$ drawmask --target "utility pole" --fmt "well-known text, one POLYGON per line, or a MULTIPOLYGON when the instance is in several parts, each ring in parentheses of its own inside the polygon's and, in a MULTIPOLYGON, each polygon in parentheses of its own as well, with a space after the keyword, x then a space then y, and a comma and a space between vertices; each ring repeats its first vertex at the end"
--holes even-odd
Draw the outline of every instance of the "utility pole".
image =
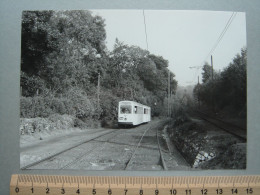
POLYGON ((100 73, 98 73, 98 79, 97 92, 97 104, 99 110, 100 104, 100 73))
POLYGON ((168 70, 168 116, 169 118, 171 113, 170 112, 170 70, 168 70))
POLYGON ((200 89, 199 76, 198 77, 198 106, 200 110, 200 89))
POLYGON ((213 72, 214 72, 213 65, 213 58, 211 54, 211 60, 212 74, 212 81, 211 96, 211 101, 213 113, 215 109, 214 106, 214 99, 213 94, 214 90, 213 92, 214 88, 213 90, 214 86, 212 85, 214 85, 213 80, 214 79, 213 72))
POLYGON ((211 54, 211 61, 212 73, 212 81, 213 79, 213 71, 214 73, 213 64, 213 58, 211 54))

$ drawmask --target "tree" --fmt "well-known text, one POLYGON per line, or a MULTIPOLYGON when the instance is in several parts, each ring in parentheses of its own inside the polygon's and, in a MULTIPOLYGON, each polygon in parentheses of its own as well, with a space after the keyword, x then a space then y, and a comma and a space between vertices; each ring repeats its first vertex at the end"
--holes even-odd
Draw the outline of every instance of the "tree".
POLYGON ((202 69, 203 70, 202 75, 202 82, 205 83, 209 80, 211 79, 212 75, 212 67, 206 62, 202 69))
POLYGON ((220 89, 224 94, 225 92, 225 97, 223 98, 225 103, 233 106, 233 108, 239 109, 243 108, 243 112, 245 112, 246 105, 247 85, 246 71, 247 67, 247 52, 245 48, 241 49, 241 54, 237 54, 233 60, 229 65, 221 74, 221 89, 220 89))
POLYGON ((57 49, 51 53, 46 58, 46 68, 42 70, 42 76, 46 78, 50 86, 60 91, 65 90, 71 86, 79 87, 89 91, 91 85, 96 84, 98 73, 103 74, 106 63, 105 42, 106 35, 104 27, 104 20, 98 16, 93 17, 89 11, 60 11, 54 13, 50 20, 51 29, 50 33, 56 34, 57 39, 56 40, 57 49))
MULTIPOLYGON (((152 110, 156 108, 156 112, 153 114, 158 114, 164 109, 160 110, 158 108, 162 106, 165 98, 168 92, 168 61, 164 59, 160 56, 156 56, 151 54, 147 51, 135 46, 128 46, 116 39, 114 49, 111 53, 110 58, 110 62, 108 66, 107 72, 107 76, 111 76, 109 78, 107 77, 104 84, 113 88, 114 88, 115 94, 123 99, 133 100, 151 106, 152 110)), ((177 81, 174 79, 175 75, 170 71, 171 85, 171 93, 175 92, 177 85, 177 81)))
POLYGON ((24 11, 22 15, 22 35, 21 42, 22 40, 21 46, 22 44, 21 53, 21 70, 25 72, 30 75, 37 75, 44 64, 44 60, 45 56, 52 52, 56 48, 54 43, 56 39, 55 35, 49 34, 49 32, 51 29, 50 20, 53 15, 53 11, 24 11))
POLYGON ((155 63, 158 70, 162 70, 168 67, 168 61, 166 60, 161 56, 156 56, 152 54, 148 56, 150 57, 149 58, 155 62, 153 63, 155 63))
POLYGON ((233 114, 237 114, 241 116, 246 116, 246 94, 247 96, 246 89, 246 80, 247 56, 247 52, 245 48, 241 49, 241 53, 236 55, 233 60, 223 71, 219 73, 214 71, 214 80, 210 79, 212 70, 208 64, 205 64, 203 68, 203 81, 202 85, 195 87, 193 92, 194 96, 198 98, 198 94, 200 94, 200 99, 206 107, 211 107, 214 101, 214 110, 226 110, 233 114))

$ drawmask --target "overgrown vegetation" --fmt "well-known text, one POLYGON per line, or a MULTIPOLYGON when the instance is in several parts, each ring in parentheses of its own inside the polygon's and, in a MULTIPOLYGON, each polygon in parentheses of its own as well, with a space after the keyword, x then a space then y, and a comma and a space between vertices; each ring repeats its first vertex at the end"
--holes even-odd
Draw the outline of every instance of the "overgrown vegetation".
POLYGON ((234 117, 246 118, 247 104, 247 84, 246 80, 247 58, 247 49, 241 49, 241 54, 237 54, 231 63, 224 70, 220 72, 213 71, 210 65, 206 63, 203 68, 202 78, 203 84, 197 84, 194 89, 194 95, 198 101, 215 112, 223 111, 234 117))
MULTIPOLYGON (((148 105, 152 108, 153 114, 158 116, 163 114, 165 103, 165 97, 167 97, 168 61, 162 57, 151 54, 149 51, 142 49, 137 46, 129 46, 116 39, 113 51, 108 51, 105 44, 106 35, 105 26, 105 20, 99 16, 93 16, 91 12, 87 11, 24 11, 22 17, 22 43, 21 66, 21 118, 32 118, 39 117, 46 118, 54 114, 69 115, 75 118, 77 124, 83 126, 82 121, 86 122, 91 120, 98 121, 108 121, 115 120, 117 116, 117 109, 118 101, 125 100, 133 100, 148 105), (100 89, 98 86, 98 81, 100 81, 100 89)), ((170 72, 171 82, 171 93, 174 93, 177 83, 172 72, 170 72)))
POLYGON ((192 168, 205 169, 246 169, 246 143, 241 143, 241 141, 230 134, 215 132, 208 124, 199 122, 193 119, 192 120, 182 115, 182 117, 178 117, 176 120, 172 120, 169 124, 167 130, 170 138, 184 158, 190 164, 192 168))

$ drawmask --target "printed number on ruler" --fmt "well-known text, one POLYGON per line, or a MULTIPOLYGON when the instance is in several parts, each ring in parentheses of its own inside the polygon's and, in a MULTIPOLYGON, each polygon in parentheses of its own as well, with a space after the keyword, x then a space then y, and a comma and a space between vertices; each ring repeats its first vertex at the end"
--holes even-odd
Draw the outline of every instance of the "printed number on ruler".
POLYGON ((151 195, 226 195, 260 195, 260 175, 250 176, 199 176, 159 177, 127 177, 101 176, 97 177, 93 176, 55 176, 33 175, 13 175, 10 184, 10 195, 28 195, 32 194, 43 195, 56 195, 60 194, 81 195, 151 195))

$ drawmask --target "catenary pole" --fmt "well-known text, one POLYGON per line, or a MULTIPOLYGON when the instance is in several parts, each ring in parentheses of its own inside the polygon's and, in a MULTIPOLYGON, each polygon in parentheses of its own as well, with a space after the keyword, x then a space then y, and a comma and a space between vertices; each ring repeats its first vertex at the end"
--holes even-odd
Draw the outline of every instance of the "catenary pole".
POLYGON ((98 110, 100 106, 100 73, 98 73, 98 79, 97 92, 97 100, 98 110))
POLYGON ((214 89, 214 85, 213 87, 214 84, 213 81, 214 77, 213 73, 214 75, 213 71, 214 73, 213 64, 213 57, 211 54, 211 60, 212 74, 211 73, 212 77, 212 84, 211 93, 211 97, 212 109, 214 112, 214 99, 213 94, 214 90, 213 92, 214 89))
POLYGON ((168 70, 168 117, 170 117, 170 70, 168 70))
POLYGON ((213 79, 213 71, 214 73, 213 64, 213 56, 211 54, 211 61, 212 73, 212 81, 213 79))
POLYGON ((199 76, 198 77, 198 104, 200 110, 200 89, 199 76))

